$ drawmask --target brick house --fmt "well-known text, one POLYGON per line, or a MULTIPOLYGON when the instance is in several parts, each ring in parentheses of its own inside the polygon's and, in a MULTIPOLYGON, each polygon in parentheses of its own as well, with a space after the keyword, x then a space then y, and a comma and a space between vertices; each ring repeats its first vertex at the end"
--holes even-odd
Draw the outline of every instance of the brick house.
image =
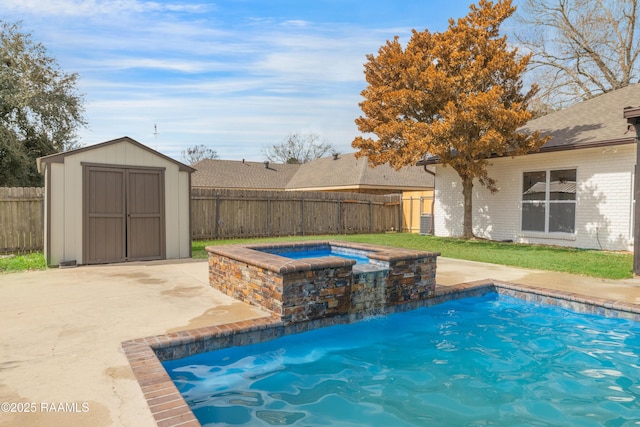
MULTIPOLYGON (((634 175, 636 160, 635 131, 629 130, 624 111, 626 107, 640 105, 640 85, 636 84, 597 97, 531 121, 522 130, 539 132, 552 137, 538 152, 523 156, 494 158, 488 169, 489 176, 497 180, 498 193, 492 194, 476 182, 473 198, 473 226, 475 235, 487 239, 610 250, 631 250, 633 245, 634 175)), ((462 234, 463 203, 461 182, 454 169, 435 164, 436 174, 434 213, 434 233, 438 236, 458 236, 462 234)))

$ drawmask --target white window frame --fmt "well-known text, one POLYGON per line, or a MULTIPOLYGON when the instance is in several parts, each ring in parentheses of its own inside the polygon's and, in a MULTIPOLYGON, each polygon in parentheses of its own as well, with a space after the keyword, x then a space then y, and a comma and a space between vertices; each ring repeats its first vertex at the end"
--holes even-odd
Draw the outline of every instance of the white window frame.
POLYGON ((577 212, 578 208, 577 199, 577 187, 576 190, 576 196, 575 200, 550 200, 550 187, 551 173, 555 171, 566 170, 576 170, 576 184, 578 181, 579 172, 578 167, 570 167, 558 167, 545 169, 529 170, 522 171, 520 181, 521 185, 520 198, 520 232, 522 235, 541 236, 548 236, 559 237, 564 236, 571 237, 575 237, 577 230, 577 212), (549 227, 550 210, 552 204, 568 204, 571 203, 575 205, 574 214, 574 221, 573 232, 556 231, 550 232, 549 227), (521 195, 525 192, 524 185, 524 174, 533 172, 545 172, 545 200, 523 200, 521 195), (525 203, 527 204, 542 203, 545 208, 544 231, 530 230, 523 230, 523 207, 525 203))

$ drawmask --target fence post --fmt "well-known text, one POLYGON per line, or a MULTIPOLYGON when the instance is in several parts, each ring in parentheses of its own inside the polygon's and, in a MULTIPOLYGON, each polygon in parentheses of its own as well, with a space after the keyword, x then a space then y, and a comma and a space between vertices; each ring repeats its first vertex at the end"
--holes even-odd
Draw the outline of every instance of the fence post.
POLYGON ((302 198, 301 201, 301 230, 303 237, 305 234, 305 230, 304 213, 304 198, 302 198))
POLYGON ((409 213, 410 211, 409 225, 408 229, 409 233, 412 233, 413 231, 414 222, 413 218, 414 204, 414 198, 412 195, 410 198, 410 208, 409 213))
POLYGON ((338 199, 338 205, 337 203, 338 209, 338 216, 337 214, 338 222, 338 234, 342 234, 342 212, 341 208, 342 200, 340 199, 338 199))
POLYGON ((373 201, 369 200, 369 233, 373 233, 373 207, 372 202, 373 201))
POLYGON ((270 237, 271 237, 271 210, 270 197, 271 196, 267 195, 267 236, 270 237))
POLYGON ((220 210, 220 193, 216 191, 216 197, 215 218, 215 238, 218 239, 220 238, 219 233, 220 210))
POLYGON ((397 227, 398 232, 402 233, 402 225, 403 217, 402 219, 403 209, 403 201, 401 197, 398 207, 398 229, 397 227))

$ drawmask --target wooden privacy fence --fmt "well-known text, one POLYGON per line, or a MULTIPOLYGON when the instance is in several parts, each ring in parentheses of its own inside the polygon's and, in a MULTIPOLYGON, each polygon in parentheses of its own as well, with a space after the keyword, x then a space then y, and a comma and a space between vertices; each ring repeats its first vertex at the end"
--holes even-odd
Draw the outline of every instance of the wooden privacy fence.
POLYGON ((197 239, 211 239, 300 235, 375 233, 401 230, 401 195, 376 195, 349 193, 325 192, 232 190, 226 189, 207 189, 193 188, 192 193, 192 238, 197 239))
POLYGON ((13 252, 25 252, 43 249, 44 241, 43 200, 44 188, 26 188, 21 187, 11 188, 0 187, 0 253, 13 252))
MULTIPOLYGON (((210 189, 192 188, 191 193, 192 239, 211 239, 300 235, 378 233, 402 230, 401 195, 378 195, 330 192, 301 192, 210 189)), ((0 188, 0 253, 42 250, 44 246, 43 188, 0 188)))

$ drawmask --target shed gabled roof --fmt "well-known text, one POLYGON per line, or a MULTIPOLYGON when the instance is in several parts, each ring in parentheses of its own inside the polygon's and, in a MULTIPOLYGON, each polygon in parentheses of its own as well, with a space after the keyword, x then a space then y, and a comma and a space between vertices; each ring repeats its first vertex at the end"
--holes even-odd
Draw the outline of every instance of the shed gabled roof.
POLYGON ((38 158, 37 161, 38 170, 42 172, 41 163, 63 163, 65 157, 77 154, 82 152, 99 149, 111 145, 123 143, 129 143, 152 153, 157 156, 177 165, 178 165, 180 171, 183 171, 191 173, 195 172, 195 169, 173 159, 138 142, 130 137, 125 136, 120 138, 89 146, 80 148, 75 150, 71 150, 66 152, 58 153, 38 158))

